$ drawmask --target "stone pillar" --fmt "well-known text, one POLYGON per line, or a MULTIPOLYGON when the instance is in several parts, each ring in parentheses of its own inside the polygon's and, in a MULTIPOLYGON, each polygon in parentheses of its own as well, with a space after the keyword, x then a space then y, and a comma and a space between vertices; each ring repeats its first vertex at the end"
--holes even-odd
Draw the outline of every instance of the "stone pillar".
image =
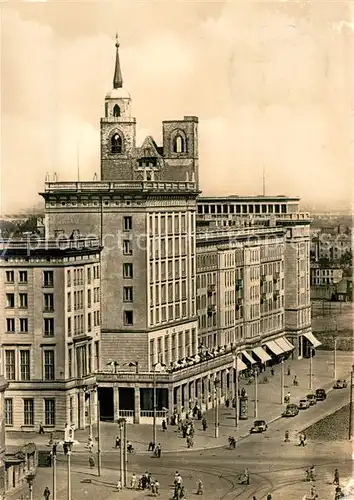
POLYGON ((183 393, 183 402, 185 411, 188 411, 189 405, 189 396, 188 383, 182 385, 183 393))
POLYGON ((196 402, 195 387, 196 382, 194 379, 190 384, 190 396, 192 407, 192 408, 194 407, 196 402))
POLYGON ((170 417, 172 414, 173 416, 174 406, 174 387, 172 386, 173 387, 169 387, 168 392, 168 409, 170 417))
POLYGON ((181 414, 182 400, 182 390, 181 386, 177 386, 176 388, 177 398, 177 412, 179 416, 181 414))
POLYGON ((222 371, 221 374, 222 375, 221 380, 222 386, 221 384, 222 389, 223 397, 224 395, 224 400, 226 400, 228 396, 227 385, 227 371, 226 369, 222 371))
POLYGON ((203 378, 204 391, 204 399, 206 407, 206 410, 208 410, 210 405, 209 404, 209 375, 208 375, 203 378))
POLYGON ((140 422, 140 411, 141 407, 140 400, 140 387, 136 386, 138 387, 134 387, 134 422, 135 424, 139 424, 140 422))
POLYGON ((80 410, 79 414, 80 420, 78 423, 79 429, 85 429, 86 420, 88 424, 88 419, 86 418, 85 411, 86 413, 85 395, 84 391, 79 391, 79 398, 78 396, 79 402, 80 410))
POLYGON ((196 389, 197 395, 198 405, 201 409, 202 401, 202 378, 200 378, 196 380, 196 384, 197 390, 196 389))
POLYGON ((114 417, 114 422, 118 422, 117 421, 119 418, 119 388, 117 387, 113 387, 113 399, 114 417))

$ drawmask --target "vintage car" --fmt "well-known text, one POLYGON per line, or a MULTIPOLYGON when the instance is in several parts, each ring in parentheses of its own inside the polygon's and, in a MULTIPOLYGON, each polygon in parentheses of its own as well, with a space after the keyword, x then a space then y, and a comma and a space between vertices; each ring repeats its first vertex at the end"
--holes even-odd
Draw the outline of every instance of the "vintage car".
POLYGON ((343 389, 347 387, 348 386, 348 382, 344 379, 338 379, 333 386, 334 389, 343 389))
POLYGON ((316 399, 318 401, 322 401, 326 400, 327 396, 325 389, 321 388, 319 389, 317 389, 315 393, 316 399))
POLYGON ((317 403, 317 399, 315 394, 313 393, 308 393, 306 397, 309 402, 310 406, 315 405, 317 403))
POLYGON ((299 409, 308 409, 310 406, 310 404, 308 400, 306 399, 308 398, 304 398, 300 399, 298 406, 299 409))
POLYGON ((263 420, 255 420, 253 426, 250 430, 251 433, 261 433, 267 430, 268 427, 266 422, 263 420))
POLYGON ((283 417, 293 417, 299 414, 299 409, 297 405, 295 404, 288 404, 282 414, 283 417))

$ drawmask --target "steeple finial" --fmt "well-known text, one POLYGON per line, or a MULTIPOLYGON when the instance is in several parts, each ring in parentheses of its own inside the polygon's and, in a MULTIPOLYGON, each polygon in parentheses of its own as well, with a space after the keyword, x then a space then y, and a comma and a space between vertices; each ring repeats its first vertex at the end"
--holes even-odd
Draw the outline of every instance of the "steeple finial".
POLYGON ((116 35, 116 44, 115 42, 116 50, 116 56, 115 69, 113 83, 113 88, 115 89, 122 88, 123 84, 123 82, 120 65, 119 53, 119 49, 118 32, 116 35))

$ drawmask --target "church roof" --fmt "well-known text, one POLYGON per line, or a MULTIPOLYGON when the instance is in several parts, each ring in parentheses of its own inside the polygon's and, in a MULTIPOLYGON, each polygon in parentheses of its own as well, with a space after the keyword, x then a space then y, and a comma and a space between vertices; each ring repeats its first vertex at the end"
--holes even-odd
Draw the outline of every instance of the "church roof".
POLYGON ((137 152, 138 156, 143 156, 158 157, 163 155, 163 147, 159 147, 155 141, 152 136, 147 136, 143 142, 141 146, 142 147, 137 148, 137 152), (150 153, 146 154, 146 150, 150 151, 148 152, 150 153))

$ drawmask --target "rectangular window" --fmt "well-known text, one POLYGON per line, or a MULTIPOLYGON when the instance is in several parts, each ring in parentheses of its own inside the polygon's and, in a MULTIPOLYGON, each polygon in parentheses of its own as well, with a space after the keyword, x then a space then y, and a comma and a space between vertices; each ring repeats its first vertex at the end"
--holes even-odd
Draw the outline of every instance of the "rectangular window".
POLYGON ((90 286, 91 282, 91 267, 88 267, 87 270, 87 282, 90 286))
POLYGON ((130 287, 123 287, 123 301, 126 302, 132 302, 133 300, 133 287, 129 286, 130 287))
POLYGON ((15 351, 13 350, 5 350, 5 369, 6 379, 9 380, 15 380, 15 351))
POLYGON ((45 413, 44 424, 47 426, 55 426, 55 399, 45 399, 44 401, 45 405, 45 409, 44 407, 45 413))
POLYGON ((133 264, 131 263, 124 263, 123 266, 123 278, 128 279, 132 279, 133 277, 133 264))
POLYGON ((68 349, 68 377, 71 378, 72 378, 72 348, 68 349))
POLYGON ((50 293, 44 293, 43 296, 43 306, 44 312, 53 312, 54 310, 54 294, 50 293))
POLYGON ((123 317, 124 325, 127 326, 132 326, 133 324, 133 311, 125 310, 123 313, 123 317))
POLYGON ((19 282, 20 284, 24 284, 28 282, 28 276, 27 271, 19 271, 19 282))
POLYGON ((19 319, 20 327, 20 332, 23 333, 27 333, 28 331, 28 318, 21 318, 19 319))
POLYGON ((14 271, 6 271, 6 282, 9 283, 14 283, 14 271))
POLYGON ((28 297, 27 293, 20 293, 19 296, 20 302, 19 307, 23 309, 27 309, 28 307, 28 297))
POLYGON ((87 318, 87 328, 88 332, 91 332, 92 328, 92 326, 91 313, 88 313, 87 318))
POLYGON ((13 424, 13 399, 9 398, 5 398, 5 425, 12 426, 13 424))
POLYGON ((99 346, 99 341, 96 341, 95 344, 95 362, 96 370, 99 370, 100 351, 99 346))
POLYGON ((92 348, 91 344, 88 344, 88 374, 91 374, 92 372, 92 348))
POLYGON ((126 255, 132 255, 133 251, 132 250, 132 244, 131 240, 123 240, 123 254, 126 255))
POLYGON ((70 287, 71 287, 71 270, 67 270, 67 286, 70 287))
POLYGON ((67 332, 70 337, 72 333, 72 324, 71 317, 68 317, 67 320, 67 332))
POLYGON ((123 219, 123 229, 124 231, 128 231, 132 230, 132 217, 130 216, 124 216, 123 219))
POLYGON ((91 289, 88 289, 87 292, 87 307, 90 308, 91 308, 91 289))
POLYGON ((23 400, 24 404, 24 421, 23 419, 24 425, 34 426, 34 400, 32 399, 27 398, 23 400))
POLYGON ((20 353, 20 380, 30 380, 30 351, 28 350, 21 350, 20 353))
POLYGON ((45 350, 44 353, 44 380, 54 380, 55 369, 54 354, 54 350, 45 350))
POLYGON ((43 286, 46 287, 53 287, 54 285, 54 272, 52 271, 43 271, 43 286))
POLYGON ((50 336, 50 337, 54 336, 54 318, 44 318, 44 335, 46 336, 50 336))
POLYGON ((6 307, 9 308, 14 308, 15 306, 15 297, 14 293, 7 293, 6 296, 6 307))
POLYGON ((6 331, 9 332, 15 332, 15 319, 13 318, 7 318, 6 321, 6 331))

